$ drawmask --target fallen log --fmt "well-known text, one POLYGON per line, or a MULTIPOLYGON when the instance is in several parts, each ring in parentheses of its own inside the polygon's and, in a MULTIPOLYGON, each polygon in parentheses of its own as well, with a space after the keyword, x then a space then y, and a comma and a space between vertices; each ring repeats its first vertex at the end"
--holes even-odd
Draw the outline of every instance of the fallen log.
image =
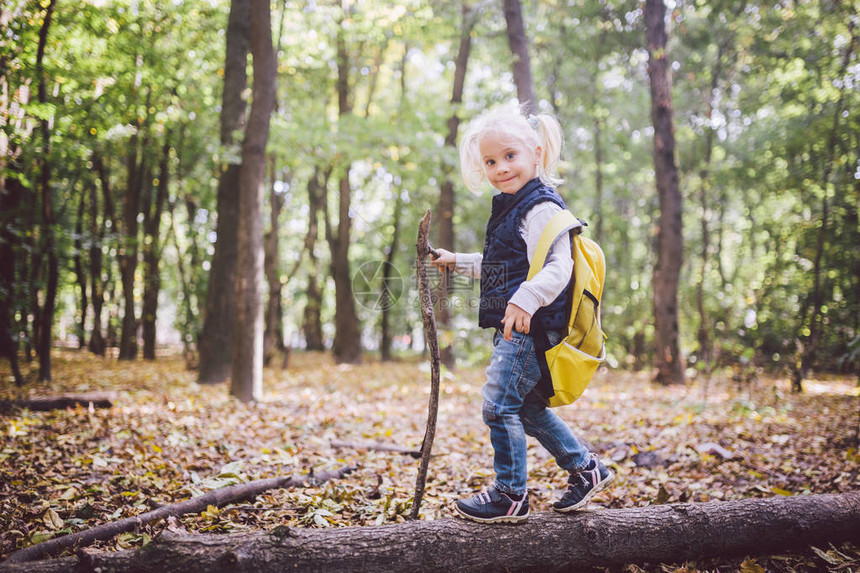
POLYGON ((99 392, 80 394, 67 394, 55 396, 45 396, 14 400, 6 400, 0 401, 0 412, 8 412, 14 409, 28 409, 32 411, 48 411, 69 408, 74 408, 78 406, 98 408, 112 408, 114 397, 113 393, 99 392))
POLYGON ((21 563, 38 559, 55 554, 70 548, 80 548, 91 544, 96 541, 109 539, 121 533, 133 531, 146 524, 170 517, 202 512, 210 505, 218 507, 253 498, 262 493, 271 489, 311 485, 342 477, 355 469, 351 467, 345 467, 338 470, 303 476, 283 476, 258 480, 213 490, 205 494, 180 502, 162 506, 156 509, 139 515, 100 525, 92 528, 67 535, 53 538, 10 554, 4 563, 21 563))
MULTIPOLYGON (((280 527, 272 531, 224 535, 185 535, 166 532, 147 546, 127 552, 78 554, 77 571, 151 571, 199 573, 242 571, 269 572, 286 571, 390 572, 439 571, 556 571, 633 563, 674 563, 690 560, 751 555, 771 555, 827 543, 860 542, 860 492, 701 503, 684 503, 632 508, 576 512, 563 515, 550 512, 535 514, 523 525, 484 525, 453 518, 430 521, 409 521, 394 525, 329 529, 300 529, 280 527)), ((0 573, 15 571, 47 573, 71 570, 72 564, 68 559, 29 564, 0 564, 0 573)))

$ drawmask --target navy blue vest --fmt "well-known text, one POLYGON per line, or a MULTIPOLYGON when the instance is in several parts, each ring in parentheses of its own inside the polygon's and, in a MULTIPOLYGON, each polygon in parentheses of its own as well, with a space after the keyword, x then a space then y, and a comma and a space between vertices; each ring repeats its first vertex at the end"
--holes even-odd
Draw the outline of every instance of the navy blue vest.
MULTIPOLYGON (((479 314, 479 326, 483 328, 501 328, 507 303, 519 287, 527 278, 529 266, 526 244, 520 233, 519 228, 525 214, 538 203, 549 201, 563 208, 567 207, 555 190, 535 178, 526 184, 516 194, 499 193, 493 197, 491 215, 487 226, 481 270, 481 292, 479 314)), ((545 330, 561 330, 566 328, 568 320, 567 298, 569 285, 554 301, 536 312, 533 321, 538 318, 545 330)))

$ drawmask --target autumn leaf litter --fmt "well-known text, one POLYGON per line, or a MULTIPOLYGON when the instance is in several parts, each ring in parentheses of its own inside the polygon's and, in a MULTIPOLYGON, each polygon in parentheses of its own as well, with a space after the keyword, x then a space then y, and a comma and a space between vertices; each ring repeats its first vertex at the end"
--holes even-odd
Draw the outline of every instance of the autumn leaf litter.
MULTIPOLYGON (((54 359, 55 381, 50 385, 31 383, 26 390, 34 395, 111 390, 117 394, 111 409, 82 408, 40 412, 18 409, 0 415, 0 557, 31 543, 135 515, 218 488, 260 478, 297 475, 352 466, 357 469, 345 478, 313 487, 272 490, 245 502, 153 524, 100 544, 102 549, 126 549, 144 544, 166 527, 193 532, 228 532, 271 529, 277 526, 336 527, 400 522, 409 514, 419 460, 409 455, 367 449, 368 444, 381 443, 418 451, 426 422, 430 379, 427 365, 413 360, 385 364, 370 359, 358 366, 335 365, 327 354, 295 353, 288 370, 266 369, 264 401, 245 405, 229 397, 227 384, 200 386, 178 356, 131 364, 92 357, 82 352, 60 351, 54 359)), ((615 508, 684 501, 704 501, 860 490, 856 438, 859 389, 849 380, 810 381, 803 395, 790 394, 788 381, 769 377, 744 385, 716 376, 706 383, 701 377, 685 386, 650 385, 646 374, 602 370, 580 402, 557 411, 619 475, 614 485, 591 501, 591 508, 615 508)), ((492 478, 491 447, 480 414, 481 367, 444 372, 437 430, 422 509, 422 519, 451 517, 453 501, 489 485, 492 478)), ((542 448, 530 439, 528 452, 532 511, 546 511, 565 484, 566 476, 542 448)), ((851 545, 841 553, 838 548, 820 548, 791 560, 787 571, 814 562, 835 568, 859 557, 851 545)), ((4 369, 0 399, 24 398, 4 369)))

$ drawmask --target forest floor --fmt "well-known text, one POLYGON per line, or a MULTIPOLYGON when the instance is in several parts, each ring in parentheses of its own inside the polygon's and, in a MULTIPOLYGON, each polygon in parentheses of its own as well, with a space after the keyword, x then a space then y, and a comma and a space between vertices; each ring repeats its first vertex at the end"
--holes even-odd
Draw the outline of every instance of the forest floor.
MULTIPOLYGON (((245 405, 229 397, 227 384, 199 386, 179 355, 132 363, 95 358, 83 351, 57 350, 53 362, 54 382, 15 389, 5 362, 0 365, 0 400, 66 392, 115 391, 114 407, 107 409, 79 408, 40 413, 22 409, 0 414, 0 558, 21 547, 59 535, 138 514, 215 488, 260 478, 355 466, 359 469, 342 479, 310 488, 272 490, 248 502, 183 517, 179 521, 188 531, 225 533, 278 526, 336 527, 404 521, 410 510, 418 462, 409 455, 367 450, 360 446, 374 441, 417 450, 423 438, 429 392, 429 364, 413 359, 383 364, 370 357, 360 366, 335 365, 328 354, 294 353, 288 370, 266 369, 264 401, 245 405)), ((763 378, 742 385, 725 376, 701 377, 685 385, 664 387, 651 384, 647 374, 601 370, 581 400, 557 411, 618 474, 614 486, 594 498, 590 508, 633 507, 665 503, 860 491, 858 436, 860 420, 860 393, 854 379, 807 380, 804 394, 792 394, 787 379, 763 378)), ((437 431, 422 510, 423 520, 453 516, 453 502, 490 484, 493 472, 489 437, 479 414, 483 368, 463 368, 443 375, 437 431)), ((679 564, 628 565, 625 571, 761 571, 860 570, 860 547, 813 547, 795 554, 679 564)), ((546 511, 565 486, 566 476, 538 444, 530 440, 528 449, 532 511, 546 511)), ((102 549, 125 549, 146 543, 166 526, 157 523, 97 545, 102 549)))

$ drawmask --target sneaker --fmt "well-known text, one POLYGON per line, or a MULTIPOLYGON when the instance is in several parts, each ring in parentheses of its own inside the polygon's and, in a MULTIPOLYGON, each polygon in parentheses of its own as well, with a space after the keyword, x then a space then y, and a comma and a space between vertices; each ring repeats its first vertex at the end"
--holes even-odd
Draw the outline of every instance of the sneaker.
POLYGON ((502 522, 515 523, 524 522, 528 519, 529 511, 528 493, 524 494, 521 500, 516 501, 507 494, 500 491, 493 486, 483 492, 470 498, 458 501, 455 507, 459 515, 470 520, 483 523, 493 523, 502 522))
POLYGON ((614 474, 592 453, 592 459, 588 467, 580 472, 572 473, 568 480, 568 487, 562 498, 553 504, 553 510, 564 513, 576 510, 586 505, 593 496, 607 487, 614 480, 614 474))

